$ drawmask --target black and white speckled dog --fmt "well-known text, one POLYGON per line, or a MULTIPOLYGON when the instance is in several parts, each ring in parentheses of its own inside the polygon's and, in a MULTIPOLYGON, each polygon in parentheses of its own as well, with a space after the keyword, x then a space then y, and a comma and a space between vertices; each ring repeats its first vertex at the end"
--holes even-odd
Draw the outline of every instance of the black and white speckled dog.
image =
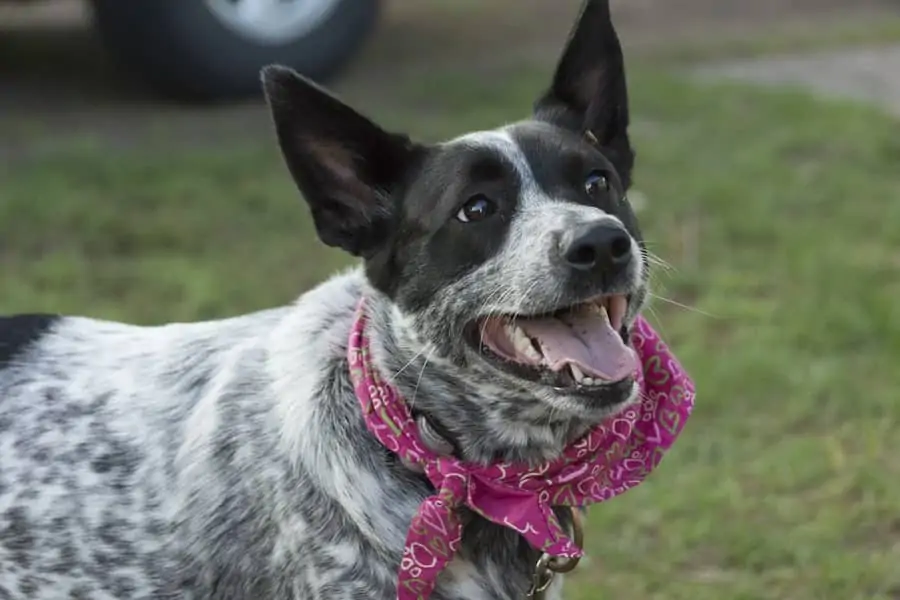
MULTIPOLYGON (((379 445, 366 429, 348 375, 346 347, 356 303, 368 297, 374 360, 432 431, 434 440, 469 461, 539 461, 558 455, 570 440, 634 400, 637 386, 630 376, 610 379, 603 359, 620 351, 646 295, 647 259, 627 197, 634 157, 626 131, 629 117, 622 52, 611 22, 608 0, 587 0, 548 91, 540 97, 530 120, 426 146, 383 130, 318 87, 280 66, 264 69, 263 82, 287 166, 308 203, 321 239, 364 259, 362 267, 332 278, 286 307, 222 321, 142 327, 72 317, 20 316, 0 319, 0 598, 73 599, 394 599, 406 529, 430 485, 379 445), (580 328, 566 320, 580 310, 580 328)), ((515 533, 474 516, 466 528, 461 552, 440 579, 433 600, 524 600, 537 553, 515 533)))

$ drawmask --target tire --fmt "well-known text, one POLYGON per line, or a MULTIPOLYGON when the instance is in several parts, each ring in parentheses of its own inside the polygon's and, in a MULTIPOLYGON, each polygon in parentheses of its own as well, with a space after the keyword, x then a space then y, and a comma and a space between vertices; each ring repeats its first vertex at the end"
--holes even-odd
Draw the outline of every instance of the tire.
MULTIPOLYGON (((242 29, 222 16, 222 9, 214 10, 209 3, 216 1, 221 8, 223 0, 93 0, 95 22, 102 40, 112 56, 166 95, 182 99, 208 101, 237 99, 260 94, 259 71, 265 65, 273 63, 284 64, 321 83, 335 75, 357 52, 376 24, 381 0, 312 0, 327 3, 329 12, 305 23, 306 31, 300 27, 280 32, 280 36, 269 35, 273 28, 283 26, 287 21, 275 19, 268 31, 242 29)), ((292 0, 297 3, 311 0, 292 0)))

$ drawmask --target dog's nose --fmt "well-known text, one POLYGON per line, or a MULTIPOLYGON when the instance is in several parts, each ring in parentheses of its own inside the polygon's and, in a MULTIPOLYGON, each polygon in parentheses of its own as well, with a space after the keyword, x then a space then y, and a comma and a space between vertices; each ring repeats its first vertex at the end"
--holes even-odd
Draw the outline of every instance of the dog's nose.
POLYGON ((622 227, 611 223, 602 222, 582 225, 570 233, 567 237, 569 241, 563 244, 562 254, 567 264, 573 268, 584 271, 605 267, 609 268, 623 265, 631 259, 632 245, 630 236, 622 227))

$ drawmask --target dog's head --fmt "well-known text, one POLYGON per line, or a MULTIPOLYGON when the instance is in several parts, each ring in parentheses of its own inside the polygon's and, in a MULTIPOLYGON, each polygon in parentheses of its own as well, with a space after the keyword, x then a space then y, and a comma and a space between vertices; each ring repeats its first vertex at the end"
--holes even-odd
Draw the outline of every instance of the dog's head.
POLYGON ((474 132, 437 145, 424 145, 385 131, 312 83, 281 66, 264 69, 263 78, 279 141, 289 169, 310 207, 321 240, 364 258, 368 280, 402 311, 416 336, 448 364, 465 369, 464 373, 523 392, 557 416, 600 418, 620 409, 637 395, 633 375, 637 359, 625 340, 646 295, 647 266, 641 236, 625 193, 631 182, 634 155, 627 133, 629 114, 622 51, 610 17, 608 0, 587 0, 547 91, 536 101, 531 119, 489 131, 474 132))

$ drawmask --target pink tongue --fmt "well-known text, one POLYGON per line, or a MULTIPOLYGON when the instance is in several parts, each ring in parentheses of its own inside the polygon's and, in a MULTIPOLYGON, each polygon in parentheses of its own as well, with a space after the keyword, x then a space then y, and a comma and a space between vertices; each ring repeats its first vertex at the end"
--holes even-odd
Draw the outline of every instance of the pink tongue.
POLYGON ((529 336, 538 342, 544 355, 544 362, 554 371, 560 371, 572 362, 588 377, 610 381, 619 381, 634 373, 638 366, 637 357, 633 350, 623 343, 621 336, 613 329, 608 320, 597 314, 580 314, 567 316, 563 319, 556 318, 538 319, 522 319, 516 322, 529 336))

